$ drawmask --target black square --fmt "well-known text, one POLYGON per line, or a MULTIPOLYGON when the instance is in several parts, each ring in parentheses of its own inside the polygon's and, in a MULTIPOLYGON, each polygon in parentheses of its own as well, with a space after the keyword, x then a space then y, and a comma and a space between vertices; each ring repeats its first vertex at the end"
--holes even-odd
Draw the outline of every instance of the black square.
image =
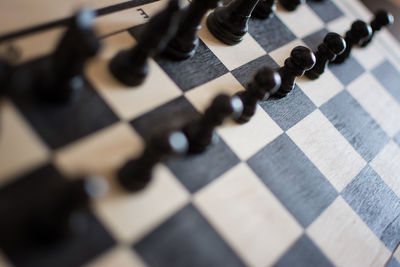
POLYGON ((374 75, 378 80, 395 99, 400 103, 400 73, 389 61, 385 61, 374 69, 372 72, 374 75))
POLYGON ((310 224, 331 204, 338 194, 329 182, 286 134, 282 134, 246 162, 252 169, 305 229, 310 224))
POLYGON ((307 1, 307 3, 314 12, 326 23, 327 23, 344 15, 340 9, 334 4, 333 4, 331 0, 325 0, 323 1, 307 1))
MULTIPOLYGON (((178 61, 159 55, 154 58, 160 66, 177 85, 182 91, 187 91, 208 82, 225 74, 229 71, 224 65, 212 52, 204 43, 200 38, 199 43, 195 55, 189 59, 178 61)), ((129 32, 136 38, 138 39, 145 25, 140 25, 130 29, 129 32)))
POLYGON ((400 238, 400 219, 397 218, 400 216, 400 200, 394 192, 389 187, 371 167, 367 166, 348 184, 341 194, 346 201, 376 235, 377 237, 381 239, 390 250, 394 250, 400 238))
POLYGON ((380 151, 389 140, 389 138, 381 128, 347 91, 343 91, 321 106, 320 109, 323 113, 337 129, 349 142, 364 159, 368 162, 372 160, 380 151))
POLYGON ((192 58, 181 61, 174 61, 164 57, 160 56, 155 59, 161 67, 178 86, 183 91, 187 91, 210 81, 227 73, 228 69, 223 64, 211 51, 204 43, 200 40, 196 53, 192 58))
MULTIPOLYGON (((13 101, 30 124, 43 140, 47 144, 54 149, 61 147, 79 139, 114 123, 118 121, 118 118, 99 95, 86 80, 83 88, 76 93, 71 100, 66 103, 60 104, 50 104, 39 102, 28 85, 27 88, 18 88, 18 90, 13 90, 11 97, 13 101)), ((33 68, 35 64, 40 64, 41 59, 25 66, 28 68, 33 68)), ((47 57, 42 60, 48 60, 47 57)))
POLYGON ((400 263, 398 262, 394 256, 391 257, 391 258, 385 266, 388 267, 400 267, 400 263))
POLYGON ((342 83, 345 86, 349 84, 357 78, 364 73, 365 70, 358 62, 354 57, 350 56, 350 57, 346 59, 343 63, 339 64, 329 64, 329 68, 332 72, 342 83))
POLYGON ((176 158, 167 162, 167 166, 188 190, 192 193, 196 192, 209 183, 240 162, 238 158, 235 154, 223 140, 220 137, 216 144, 212 144, 203 154, 187 156, 180 158, 176 158))
POLYGON ((234 77, 242 84, 242 86, 246 88, 248 84, 254 77, 258 70, 259 70, 263 67, 268 67, 274 69, 278 69, 279 65, 268 55, 264 55, 246 64, 239 67, 232 71, 231 72, 234 77))
POLYGON ((326 29, 322 29, 309 35, 303 38, 304 43, 313 51, 315 52, 320 44, 323 43, 323 40, 328 32, 330 32, 326 29))
POLYGON ((232 250, 221 238, 218 234, 206 220, 200 214, 192 205, 188 205, 165 222, 159 227, 136 244, 134 246, 135 249, 148 266, 167 267, 171 266, 178 267, 188 267, 186 266, 196 267, 245 266, 232 250))
POLYGON ((281 128, 285 131, 289 129, 311 113, 317 108, 312 101, 304 94, 300 88, 296 85, 294 89, 286 97, 279 99, 275 98, 271 98, 266 101, 259 102, 259 104, 270 116, 281 128))
POLYGON ((307 235, 303 235, 300 239, 298 239, 294 245, 284 254, 274 266, 279 267, 294 266, 298 267, 321 266, 334 266, 326 257, 321 251, 310 239, 307 235))
POLYGON ((267 20, 262 20, 254 18, 250 19, 248 25, 250 34, 268 53, 296 39, 296 37, 288 28, 285 24, 281 22, 277 16, 275 16, 267 20))
POLYGON ((93 214, 87 209, 82 209, 79 214, 81 218, 87 222, 85 229, 76 234, 68 233, 64 239, 55 241, 54 243, 39 243, 28 237, 27 227, 29 220, 40 212, 47 210, 57 204, 54 200, 59 194, 59 190, 68 182, 52 165, 47 165, 26 174, 0 189, 0 238, 0 246, 11 262, 17 266, 81 266, 99 255, 114 245, 114 241, 93 214))
POLYGON ((131 121, 131 124, 140 135, 146 140, 148 140, 156 134, 159 134, 167 131, 176 130, 180 130, 183 126, 187 122, 199 117, 200 115, 190 103, 184 96, 181 96, 164 104, 151 111, 140 116, 131 121))

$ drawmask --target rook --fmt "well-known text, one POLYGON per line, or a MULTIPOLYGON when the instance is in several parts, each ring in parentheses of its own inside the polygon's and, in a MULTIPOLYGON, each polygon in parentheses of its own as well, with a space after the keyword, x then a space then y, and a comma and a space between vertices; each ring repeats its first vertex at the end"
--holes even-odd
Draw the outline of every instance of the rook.
POLYGON ((252 12, 259 0, 234 0, 226 6, 217 8, 208 16, 207 21, 207 26, 209 30, 216 38, 225 43, 229 45, 233 45, 238 43, 242 41, 244 36, 248 30, 248 21, 252 13, 252 12))
POLYGON ((294 88, 295 84, 295 80, 297 76, 303 76, 304 72, 310 69, 314 66, 316 60, 315 56, 311 50, 303 46, 296 46, 291 52, 290 57, 286 59, 283 66, 278 71, 281 77, 281 86, 273 96, 279 98, 281 98, 287 95, 294 88))
POLYGON ((315 53, 316 59, 316 63, 313 68, 305 72, 306 76, 311 79, 317 79, 320 75, 324 73, 328 63, 335 59, 337 55, 340 55, 346 49, 346 44, 343 38, 339 34, 330 32, 326 35, 324 39, 322 44, 319 45, 317 50, 315 53))
POLYGON ((121 51, 112 58, 109 64, 109 69, 113 76, 122 83, 128 86, 135 86, 139 85, 143 82, 149 71, 147 59, 152 56, 164 47, 167 43, 169 39, 175 32, 177 28, 177 13, 180 9, 179 2, 178 0, 171 0, 167 8, 153 17, 145 27, 136 46, 130 49, 121 51))

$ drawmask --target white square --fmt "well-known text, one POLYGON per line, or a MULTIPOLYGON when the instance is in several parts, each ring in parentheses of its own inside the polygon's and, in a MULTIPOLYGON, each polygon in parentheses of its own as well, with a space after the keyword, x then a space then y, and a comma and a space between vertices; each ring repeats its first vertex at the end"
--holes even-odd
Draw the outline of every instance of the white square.
POLYGON ((286 209, 250 169, 246 164, 242 163, 229 171, 200 191, 195 195, 193 200, 195 204, 217 230, 243 259, 246 264, 250 266, 268 266, 274 263, 295 241, 302 234, 302 228, 290 214, 286 209))
POLYGON ((43 163, 49 158, 49 153, 48 149, 42 141, 30 127, 24 119, 10 102, 4 100, 2 103, 0 100, 0 120, 1 124, 0 145, 0 185, 10 181, 11 177, 18 175, 43 163))
POLYGON ((348 17, 346 16, 342 16, 328 23, 326 27, 331 32, 335 32, 343 36, 344 38, 346 31, 348 31, 349 30, 353 21, 348 17))
POLYGON ((127 32, 123 32, 103 39, 105 49, 90 63, 86 70, 86 75, 95 88, 102 96, 108 104, 118 115, 121 119, 129 120, 141 115, 181 95, 181 91, 175 84, 151 58, 149 61, 150 73, 142 85, 135 87, 128 87, 116 81, 112 76, 108 69, 109 60, 119 51, 130 47, 134 45, 134 40, 127 32))
POLYGON ((84 265, 84 267, 108 267, 112 266, 125 267, 145 267, 146 265, 133 250, 129 247, 125 247, 119 246, 121 247, 116 247, 105 253, 96 258, 87 264, 84 265))
POLYGON ((284 9, 278 5, 278 9, 276 14, 279 18, 298 38, 302 38, 323 28, 324 27, 324 23, 312 10, 308 5, 303 4, 298 6, 295 12, 289 11, 284 9))
POLYGON ((376 44, 376 43, 372 42, 366 47, 356 47, 352 50, 352 54, 363 67, 368 70, 371 70, 377 66, 385 60, 385 58, 383 54, 376 44))
POLYGON ((400 110, 400 105, 393 98, 380 84, 371 74, 365 73, 350 84, 347 89, 350 93, 371 116, 371 117, 375 119, 387 134, 392 137, 398 132, 400 131, 400 122, 399 118, 400 110))
POLYGON ((397 195, 400 199, 400 149, 397 144, 392 141, 390 141, 370 163, 371 166, 379 175, 385 182, 397 195))
POLYGON ((202 27, 199 32, 199 36, 202 40, 207 46, 230 71, 251 61, 257 58, 266 54, 266 51, 255 41, 251 35, 247 34, 245 35, 243 40, 239 44, 233 45, 228 45, 223 43, 214 37, 209 31, 205 23, 207 16, 206 16, 202 23, 202 27))
POLYGON ((164 165, 158 164, 154 170, 152 180, 148 186, 142 191, 135 193, 125 192, 116 184, 114 176, 110 181, 111 185, 111 189, 108 195, 104 198, 97 201, 94 206, 96 214, 104 225, 106 225, 107 230, 112 233, 114 238, 120 242, 132 244, 147 234, 189 202, 189 194, 187 191, 164 165))
POLYGON ((206 108, 210 105, 212 101, 217 95, 222 94, 233 95, 239 91, 243 91, 244 90, 243 86, 239 83, 231 73, 227 73, 211 81, 193 89, 185 92, 185 96, 191 103, 199 112, 204 112, 206 108))
POLYGON ((126 123, 121 122, 110 126, 69 145, 57 151, 56 151, 54 160, 58 168, 72 176, 83 173, 91 173, 102 174, 108 176, 128 158, 139 154, 144 147, 144 143, 141 137, 126 123))
POLYGON ((283 66, 286 59, 290 57, 291 51, 297 46, 303 46, 307 47, 303 41, 297 39, 289 43, 274 50, 269 54, 278 65, 283 66))
POLYGON ((265 111, 261 107, 257 105, 256 112, 249 122, 244 124, 240 124, 230 121, 222 126, 217 131, 228 145, 238 156, 242 160, 246 160, 249 158, 284 132, 265 111))
POLYGON ((343 199, 340 195, 309 227, 306 231, 311 238, 330 260, 337 266, 383 266, 385 262, 390 256, 390 251, 384 245, 343 199))
POLYGON ((329 100, 343 90, 344 88, 343 84, 342 84, 328 68, 317 80, 311 80, 306 77, 301 77, 297 79, 297 83, 305 94, 311 99, 316 106, 320 106, 329 100))
POLYGON ((287 131, 288 136, 295 142, 313 163, 330 182, 335 188, 340 193, 345 187, 362 169, 366 164, 365 160, 355 151, 348 141, 344 138, 321 112, 320 110, 316 110, 297 124, 287 131))
POLYGON ((398 246, 393 255, 393 257, 399 261, 400 263, 400 249, 398 246))

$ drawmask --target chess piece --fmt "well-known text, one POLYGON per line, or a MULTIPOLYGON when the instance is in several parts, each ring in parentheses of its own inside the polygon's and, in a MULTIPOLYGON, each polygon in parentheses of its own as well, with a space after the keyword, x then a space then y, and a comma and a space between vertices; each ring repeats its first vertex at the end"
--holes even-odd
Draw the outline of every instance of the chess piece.
POLYGON ((346 47, 343 53, 337 56, 335 60, 332 61, 332 63, 337 64, 343 63, 350 55, 352 49, 354 45, 361 45, 363 41, 367 39, 371 36, 372 32, 372 28, 363 21, 359 20, 356 20, 352 25, 350 30, 346 32, 345 37, 346 47))
POLYGON ((80 178, 69 181, 58 188, 52 189, 57 191, 55 199, 51 199, 51 203, 46 204, 44 210, 39 210, 28 222, 27 228, 31 237, 36 241, 43 243, 58 241, 72 234, 81 234, 88 230, 89 226, 87 219, 82 215, 82 211, 87 208, 91 200, 104 196, 108 191, 108 183, 104 177, 94 175, 83 178, 80 178))
POLYGON ((11 67, 10 66, 6 61, 0 58, 0 97, 6 93, 8 83, 10 72, 11 67))
POLYGON ((304 4, 305 2, 305 0, 279 0, 279 2, 283 8, 284 7, 286 10, 290 11, 294 11, 300 4, 304 4))
POLYGON ((74 16, 69 24, 67 29, 57 46, 54 52, 46 63, 33 70, 34 83, 33 88, 40 100, 48 101, 53 103, 58 102, 64 102, 71 98, 74 91, 82 88, 84 83, 83 78, 83 68, 87 60, 95 55, 99 49, 100 43, 93 28, 93 21, 95 14, 93 10, 87 9, 82 9, 74 16))
POLYGON ((233 45, 237 44, 242 41, 244 36, 248 30, 248 21, 252 13, 252 12, 259 0, 234 0, 226 6, 216 8, 207 18, 207 26, 209 30, 216 38, 224 43, 229 45, 233 45))
POLYGON ((346 44, 343 38, 339 34, 331 32, 326 35, 323 41, 323 43, 319 45, 317 50, 315 53, 316 59, 316 63, 313 68, 305 72, 305 75, 309 78, 314 80, 318 78, 322 74, 324 73, 327 67, 328 63, 335 59, 337 55, 340 55, 346 49, 346 44))
POLYGON ((239 117, 235 118, 236 122, 240 123, 244 123, 248 122, 255 113, 258 101, 267 99, 273 94, 274 94, 279 87, 281 83, 281 78, 279 74, 269 68, 265 67, 259 70, 256 74, 254 78, 248 85, 245 91, 242 91, 236 94, 242 100, 243 106, 243 111, 239 117))
POLYGON ((276 10, 276 4, 277 0, 260 0, 253 11, 252 16, 260 19, 266 19, 271 18, 276 10))
POLYGON ((380 10, 375 14, 375 18, 371 21, 370 25, 372 30, 372 33, 370 37, 362 41, 361 45, 359 46, 363 47, 367 46, 372 40, 372 39, 374 35, 377 31, 381 30, 382 27, 388 26, 394 23, 394 18, 392 14, 384 10, 380 10))
POLYGON ((147 144, 142 154, 137 158, 127 161, 118 171, 117 175, 119 183, 127 190, 132 192, 142 190, 151 181, 153 169, 156 164, 164 160, 171 155, 177 155, 185 153, 188 147, 188 142, 185 136, 182 132, 176 131, 173 132, 154 136, 147 144))
POLYGON ((180 9, 179 0, 171 0, 166 9, 165 9, 153 17, 148 23, 141 34, 137 44, 133 48, 121 51, 112 58, 109 64, 109 69, 113 76, 122 83, 128 86, 138 86, 143 82, 149 71, 147 59, 163 49, 169 40, 177 30, 177 26, 178 18, 177 14, 180 9))
POLYGON ((199 39, 197 33, 201 26, 200 25, 202 19, 208 10, 217 7, 219 0, 193 0, 189 6, 189 7, 185 9, 177 31, 174 37, 171 39, 163 52, 163 54, 175 59, 179 60, 183 60, 191 57, 194 55, 199 43, 199 39))
POLYGON ((214 132, 215 128, 223 123, 226 118, 230 117, 234 118, 240 116, 243 109, 243 105, 239 97, 231 97, 227 95, 222 94, 215 97, 211 105, 205 110, 204 114, 197 120, 190 122, 183 127, 183 131, 187 138, 189 143, 189 153, 200 153, 206 150, 207 147, 212 143, 216 136, 214 132))
POLYGON ((303 46, 296 46, 291 52, 290 57, 286 59, 283 66, 278 71, 281 77, 281 85, 277 91, 273 96, 279 98, 286 96, 290 91, 294 89, 295 85, 295 78, 303 75, 305 71, 309 70, 315 65, 316 59, 314 53, 309 49, 303 46))

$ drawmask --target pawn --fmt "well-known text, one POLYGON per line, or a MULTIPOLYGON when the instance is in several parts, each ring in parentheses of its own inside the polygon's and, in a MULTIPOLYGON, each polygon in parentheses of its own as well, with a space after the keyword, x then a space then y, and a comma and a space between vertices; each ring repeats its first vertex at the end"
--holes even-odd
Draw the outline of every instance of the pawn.
POLYGON ((117 178, 121 186, 127 190, 134 192, 144 189, 151 180, 153 170, 156 164, 166 159, 168 156, 182 154, 186 152, 188 147, 188 142, 185 136, 182 132, 176 131, 170 133, 154 136, 147 144, 144 151, 138 158, 129 160, 118 170, 117 178))
POLYGON ((199 119, 195 121, 191 122, 184 126, 183 131, 188 139, 189 145, 188 153, 202 153, 212 142, 215 138, 214 132, 215 128, 223 123, 226 118, 230 117, 235 118, 239 116, 243 110, 243 104, 238 96, 231 97, 227 95, 222 94, 215 97, 211 105, 207 108, 203 116, 199 119))
POLYGON ((84 234, 90 227, 90 223, 82 213, 88 206, 91 200, 99 198, 107 194, 109 188, 108 183, 103 176, 92 175, 87 177, 72 180, 55 189, 55 199, 51 199, 51 203, 43 210, 36 213, 28 223, 27 228, 31 237, 36 241, 42 243, 54 242, 67 237, 73 234, 84 234))
POLYGON ((290 91, 294 89, 295 85, 295 81, 296 77, 302 76, 305 72, 310 69, 315 65, 316 59, 314 54, 311 50, 306 47, 302 46, 296 46, 291 52, 290 57, 286 59, 283 66, 278 71, 281 77, 281 85, 277 91, 273 96, 279 98, 286 96, 290 91))
POLYGON ((180 22, 177 32, 173 38, 171 39, 163 52, 163 54, 177 60, 183 60, 191 57, 194 55, 199 43, 199 38, 197 33, 201 26, 200 25, 202 19, 208 10, 217 7, 219 0, 193 0, 189 6, 183 13, 183 17, 180 22))
POLYGON ((94 11, 89 9, 82 9, 72 19, 65 33, 59 42, 53 54, 51 55, 47 65, 39 66, 39 68, 33 70, 34 74, 33 89, 40 100, 54 103, 65 102, 70 99, 74 92, 82 88, 84 83, 83 80, 83 68, 88 59, 95 56, 100 47, 100 43, 93 28, 93 22, 95 15, 94 11))
POLYGON ((343 53, 337 56, 335 60, 332 61, 332 63, 337 64, 343 63, 350 55, 352 49, 354 45, 361 45, 363 41, 367 39, 371 36, 372 32, 372 28, 363 21, 359 20, 356 20, 352 25, 350 30, 346 32, 345 37, 346 47, 343 53))
POLYGON ((337 55, 340 55, 346 49, 346 44, 343 38, 339 34, 331 32, 326 35, 323 41, 323 43, 319 45, 317 50, 315 53, 316 59, 316 63, 313 68, 305 72, 305 75, 309 78, 313 80, 317 79, 321 75, 324 73, 327 67, 328 63, 335 59, 337 55))
POLYGON ((390 25, 394 23, 394 18, 392 14, 384 10, 380 10, 375 14, 375 18, 371 21, 370 25, 372 29, 372 33, 370 37, 362 41, 361 45, 359 46, 363 47, 367 46, 372 40, 373 36, 374 36, 375 32, 379 31, 383 27, 390 25))
POLYGON ((305 2, 305 0, 279 0, 279 2, 283 8, 284 7, 286 10, 290 11, 294 11, 300 4, 304 4, 305 2))
POLYGON ((269 68, 265 67, 259 70, 256 74, 254 78, 248 85, 245 91, 242 91, 236 94, 242 100, 243 106, 243 111, 240 116, 236 117, 235 121, 239 123, 244 123, 248 122, 255 113, 258 101, 267 99, 273 94, 274 94, 279 87, 281 83, 281 78, 279 74, 269 68))
POLYGON ((256 6, 252 14, 252 17, 255 17, 261 19, 267 19, 271 18, 276 10, 276 4, 277 0, 260 0, 256 6))
POLYGON ((116 79, 127 86, 137 86, 142 84, 149 71, 147 59, 163 49, 169 40, 177 30, 177 23, 178 21, 177 14, 180 9, 179 2, 178 0, 171 0, 166 9, 154 16, 145 27, 137 43, 133 48, 121 51, 112 58, 109 64, 109 70, 116 79))
POLYGON ((234 45, 240 43, 243 39, 244 35, 248 32, 248 21, 251 16, 253 10, 257 4, 259 0, 233 0, 226 6, 216 8, 207 18, 207 26, 212 35, 222 42, 229 45, 234 45))

